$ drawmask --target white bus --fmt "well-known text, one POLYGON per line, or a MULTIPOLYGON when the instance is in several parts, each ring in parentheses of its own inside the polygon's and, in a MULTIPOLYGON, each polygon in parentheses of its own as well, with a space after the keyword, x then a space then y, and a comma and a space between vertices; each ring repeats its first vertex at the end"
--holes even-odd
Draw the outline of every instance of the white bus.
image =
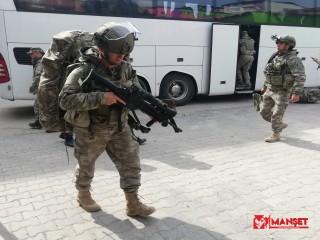
POLYGON ((53 35, 59 32, 67 30, 83 30, 93 32, 104 23, 110 21, 120 22, 129 21, 141 32, 132 55, 132 63, 138 74, 140 80, 153 95, 165 98, 171 97, 179 106, 185 104, 196 95, 224 95, 259 91, 263 83, 263 69, 269 58, 276 50, 275 43, 269 37, 275 34, 279 35, 288 34, 293 35, 296 39, 299 56, 303 59, 307 77, 306 86, 320 86, 319 70, 310 57, 320 57, 320 0, 258 0, 254 1, 238 0, 178 0, 174 1, 152 0, 0 0, 0 88, 1 98, 11 100, 35 99, 33 95, 29 94, 28 90, 32 80, 32 65, 29 57, 26 53, 30 47, 40 47, 45 50, 49 47, 53 35), (251 89, 236 89, 236 67, 237 63, 239 32, 246 29, 255 41, 256 56, 250 71, 252 85, 251 89))

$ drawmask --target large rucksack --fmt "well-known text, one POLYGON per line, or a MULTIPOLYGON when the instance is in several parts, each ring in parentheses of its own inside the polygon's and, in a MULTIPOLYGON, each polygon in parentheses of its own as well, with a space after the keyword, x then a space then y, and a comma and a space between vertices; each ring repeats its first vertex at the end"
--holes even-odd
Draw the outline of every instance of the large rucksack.
POLYGON ((64 31, 53 36, 52 42, 50 47, 46 52, 42 59, 43 68, 43 72, 40 79, 38 99, 39 103, 39 119, 43 128, 47 131, 65 131, 65 122, 63 118, 65 112, 59 107, 58 96, 65 82, 66 78, 67 66, 76 62, 80 55, 80 48, 86 46, 90 47, 94 45, 93 40, 93 34, 85 31, 64 31))

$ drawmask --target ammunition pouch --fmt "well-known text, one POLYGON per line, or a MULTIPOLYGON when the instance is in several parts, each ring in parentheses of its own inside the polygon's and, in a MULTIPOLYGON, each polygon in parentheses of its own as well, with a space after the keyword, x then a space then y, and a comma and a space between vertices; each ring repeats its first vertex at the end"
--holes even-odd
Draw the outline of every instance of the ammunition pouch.
POLYGON ((285 89, 287 90, 292 88, 294 84, 294 79, 291 74, 287 74, 283 75, 266 75, 266 83, 271 85, 274 86, 281 86, 285 89))
POLYGON ((283 76, 281 75, 266 75, 266 83, 267 83, 273 86, 282 86, 283 84, 283 76))
POLYGON ((288 74, 286 74, 284 78, 285 79, 283 84, 283 88, 287 90, 291 89, 293 87, 294 83, 294 79, 292 75, 288 74))

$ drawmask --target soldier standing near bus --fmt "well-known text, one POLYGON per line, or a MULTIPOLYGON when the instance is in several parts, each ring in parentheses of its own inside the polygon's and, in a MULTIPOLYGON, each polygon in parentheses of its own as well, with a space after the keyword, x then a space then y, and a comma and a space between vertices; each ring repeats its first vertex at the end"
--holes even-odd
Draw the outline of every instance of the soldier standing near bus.
POLYGON ((252 64, 254 60, 254 55, 256 52, 254 48, 255 41, 249 36, 247 31, 241 31, 241 34, 239 42, 239 57, 237 63, 237 87, 246 87, 244 88, 249 89, 251 88, 251 84, 249 71, 251 68, 252 64))
POLYGON ((42 75, 43 69, 42 63, 41 61, 44 54, 44 52, 41 48, 37 47, 35 48, 30 48, 30 50, 26 53, 30 55, 33 66, 33 80, 32 84, 29 89, 29 93, 36 95, 36 98, 34 104, 34 111, 36 118, 36 119, 33 123, 29 123, 29 126, 33 129, 41 129, 42 127, 39 120, 39 115, 38 94, 38 90, 40 79, 41 73, 42 75))
POLYGON ((297 51, 293 48, 296 46, 296 42, 295 38, 289 35, 285 35, 279 37, 275 35, 271 37, 276 43, 278 51, 271 56, 264 70, 265 78, 264 85, 261 90, 263 94, 263 100, 260 106, 260 113, 263 119, 271 123, 272 133, 269 137, 265 138, 266 142, 272 143, 280 140, 280 132, 288 126, 286 123, 283 123, 283 117, 290 100, 292 102, 298 102, 300 99, 299 95, 303 89, 306 78, 304 66, 301 59, 297 55, 297 51))
POLYGON ((153 213, 156 208, 143 204, 139 199, 138 194, 138 190, 141 184, 141 172, 139 152, 139 144, 133 140, 128 122, 128 109, 119 103, 126 104, 120 98, 100 85, 91 83, 85 91, 81 87, 81 83, 89 74, 92 69, 99 74, 112 80, 116 85, 123 86, 131 86, 133 82, 139 83, 137 76, 130 63, 123 60, 126 55, 130 54, 134 47, 135 35, 137 31, 130 23, 129 26, 116 23, 106 23, 94 33, 95 46, 81 48, 82 55, 78 64, 68 76, 59 96, 60 107, 66 111, 65 120, 73 125, 74 132, 76 136, 74 155, 78 161, 75 177, 75 185, 78 192, 77 200, 80 206, 85 210, 91 212, 98 211, 102 208, 92 199, 90 190, 95 170, 95 161, 105 150, 114 163, 120 175, 120 186, 124 192, 127 203, 126 214, 129 216, 140 216, 144 217, 153 213))

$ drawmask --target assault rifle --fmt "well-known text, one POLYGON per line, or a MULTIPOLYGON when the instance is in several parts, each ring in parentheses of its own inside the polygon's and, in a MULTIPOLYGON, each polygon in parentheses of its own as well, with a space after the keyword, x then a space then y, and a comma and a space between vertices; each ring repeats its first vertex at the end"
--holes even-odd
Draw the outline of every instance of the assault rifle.
MULTIPOLYGON (((148 92, 143 89, 138 85, 134 83, 128 88, 123 87, 119 87, 116 85, 109 79, 100 75, 92 70, 91 70, 87 78, 83 82, 82 87, 86 87, 92 85, 92 83, 105 87, 110 91, 120 98, 126 103, 125 107, 126 107, 132 111, 137 121, 137 119, 134 110, 139 109, 144 113, 148 115, 152 118, 145 126, 149 127, 156 122, 160 122, 163 127, 168 125, 172 126, 175 132, 183 132, 176 124, 173 118, 177 113, 176 109, 171 108, 165 103, 161 100, 153 96, 148 92)), ((139 120, 136 124, 140 125, 139 120)))

